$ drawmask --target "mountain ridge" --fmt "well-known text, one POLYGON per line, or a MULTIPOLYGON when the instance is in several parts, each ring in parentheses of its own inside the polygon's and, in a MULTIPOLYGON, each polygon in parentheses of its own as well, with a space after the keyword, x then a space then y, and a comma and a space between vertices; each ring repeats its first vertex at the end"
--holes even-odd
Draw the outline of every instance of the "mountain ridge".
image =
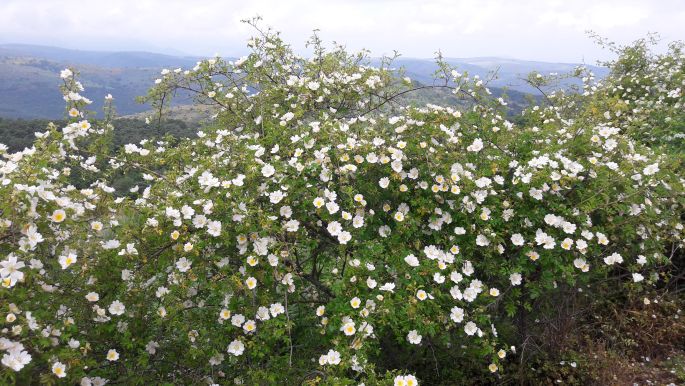
MULTIPOLYGON (((94 101, 91 108, 96 111, 100 110, 104 96, 111 93, 115 98, 117 110, 123 115, 140 114, 150 108, 136 102, 135 97, 145 94, 162 68, 191 68, 204 57, 170 55, 144 51, 99 51, 70 49, 52 46, 15 43, 0 44, 0 116, 11 118, 59 118, 64 116, 64 107, 58 90, 60 69, 68 66, 75 67, 80 73, 88 97, 94 101)), ((484 78, 497 69, 499 78, 491 80, 489 87, 505 90, 522 100, 522 94, 540 94, 522 80, 531 70, 543 73, 572 71, 578 64, 568 63, 553 63, 494 57, 476 57, 472 58, 445 58, 447 62, 461 70, 484 78)), ((407 76, 423 84, 432 84, 433 74, 438 68, 433 59, 399 57, 392 67, 403 67, 407 76)), ((589 66, 603 77, 603 67, 589 66)), ((378 64, 379 58, 371 58, 371 64, 378 64)), ((563 86, 579 83, 571 81, 563 86)), ((181 100, 176 103, 189 102, 181 100)))

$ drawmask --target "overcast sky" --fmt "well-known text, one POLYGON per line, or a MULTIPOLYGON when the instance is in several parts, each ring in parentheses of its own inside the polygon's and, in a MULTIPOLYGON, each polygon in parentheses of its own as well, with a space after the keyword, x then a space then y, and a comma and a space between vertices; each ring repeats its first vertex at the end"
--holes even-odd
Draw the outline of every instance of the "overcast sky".
POLYGON ((620 43, 628 43, 650 32, 659 32, 664 41, 685 40, 685 0, 550 0, 331 0, 185 0, 0 0, 0 43, 31 43, 92 50, 142 50, 177 54, 238 56, 246 53, 245 42, 252 32, 239 20, 257 15, 264 17, 264 23, 282 32, 285 39, 305 55, 304 43, 313 29, 320 29, 323 40, 343 43, 350 49, 368 48, 376 56, 398 50, 406 57, 430 58, 438 48, 448 57, 495 56, 535 60, 591 63, 608 57, 586 36, 585 31, 591 30, 620 43))

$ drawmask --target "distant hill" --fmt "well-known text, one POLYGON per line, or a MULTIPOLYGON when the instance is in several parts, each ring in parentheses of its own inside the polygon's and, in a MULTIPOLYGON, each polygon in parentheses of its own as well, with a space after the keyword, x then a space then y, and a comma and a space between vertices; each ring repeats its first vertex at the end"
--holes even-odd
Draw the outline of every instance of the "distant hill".
POLYGON ((136 103, 135 98, 145 94, 163 67, 193 67, 199 58, 186 58, 143 52, 102 52, 71 50, 52 47, 23 45, 0 45, 0 117, 21 118, 60 118, 64 116, 64 106, 58 86, 60 86, 59 71, 69 65, 80 71, 80 78, 86 89, 85 95, 93 101, 90 109, 100 112, 105 96, 110 93, 114 96, 118 113, 124 115, 146 111, 150 107, 136 103))
POLYGON ((190 67, 194 66, 196 62, 202 59, 201 57, 190 57, 176 56, 140 51, 91 51, 68 49, 48 46, 21 44, 0 44, 0 56, 17 57, 30 57, 44 59, 50 61, 75 65, 91 65, 101 67, 144 68, 160 68, 173 65, 175 66, 190 67))
MULTIPOLYGON (((88 97, 93 100, 92 110, 100 112, 104 96, 110 93, 114 96, 117 112, 121 115, 141 114, 150 108, 135 102, 135 97, 145 94, 162 68, 192 68, 201 57, 176 56, 145 52, 118 52, 74 50, 55 47, 20 44, 0 44, 0 117, 17 118, 60 118, 64 116, 64 108, 58 88, 60 81, 58 75, 60 70, 68 66, 78 69, 88 97)), ((537 94, 536 90, 524 84, 520 79, 533 70, 546 74, 551 72, 564 73, 572 70, 577 64, 536 62, 498 58, 455 58, 446 60, 463 71, 467 71, 472 75, 486 76, 497 68, 499 78, 490 83, 494 93, 501 94, 504 88, 509 89, 508 94, 512 99, 523 101, 526 93, 537 94)), ((407 76, 426 85, 433 82, 432 74, 437 68, 431 59, 399 58, 394 66, 404 66, 407 76)), ((446 95, 438 94, 434 95, 423 93, 419 99, 430 101, 433 97, 443 101, 446 95)), ((607 71, 599 67, 592 67, 596 74, 602 77, 607 71)), ((177 100, 177 104, 189 103, 187 100, 177 100)))
MULTIPOLYGON (((504 88, 525 93, 539 94, 538 90, 527 84, 522 80, 530 73, 535 71, 545 75, 552 73, 560 74, 571 73, 580 63, 554 63, 492 57, 484 57, 480 58, 445 58, 446 62, 464 72, 468 72, 471 76, 478 75, 482 78, 487 78, 496 70, 497 77, 488 84, 494 88, 504 88)), ((424 59, 398 58, 395 64, 404 67, 408 76, 424 84, 429 84, 433 82, 432 74, 438 69, 437 65, 431 60, 424 59)), ((608 74, 608 68, 591 65, 587 65, 599 79, 608 74)), ((573 79, 560 86, 581 85, 581 81, 573 79)))

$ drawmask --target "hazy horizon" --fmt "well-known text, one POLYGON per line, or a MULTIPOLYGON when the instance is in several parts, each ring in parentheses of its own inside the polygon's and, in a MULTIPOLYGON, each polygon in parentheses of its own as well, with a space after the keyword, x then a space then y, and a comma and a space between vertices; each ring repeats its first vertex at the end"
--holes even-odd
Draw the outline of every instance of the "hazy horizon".
MULTIPOLYGON (((0 47, 43 47, 47 49, 56 49, 80 52, 115 53, 142 53, 160 55, 183 58, 201 58, 210 57, 213 55, 198 55, 172 50, 168 52, 140 49, 123 49, 119 50, 96 48, 89 49, 79 48, 72 48, 55 45, 34 43, 18 42, 5 42, 0 40, 0 47)), ((541 62, 565 64, 576 64, 580 62, 549 61, 547 60, 537 60, 526 58, 491 55, 483 56, 460 57, 452 56, 444 56, 445 59, 452 60, 482 60, 487 59, 510 60, 518 62, 541 62)), ((399 59, 412 60, 434 60, 436 57, 421 57, 401 55, 399 59)), ((237 55, 221 55, 225 58, 237 58, 237 55)), ((372 58, 380 58, 380 56, 372 56, 372 58)), ((589 65, 595 65, 595 63, 585 63, 589 65)))
POLYGON ((0 44, 33 44, 91 51, 142 51, 185 56, 241 56, 248 52, 245 43, 253 31, 239 20, 259 15, 263 17, 263 24, 282 32, 283 38, 301 54, 309 54, 304 44, 314 29, 319 29, 322 40, 327 43, 335 41, 345 44, 350 50, 369 49, 375 57, 397 50, 406 58, 431 58, 438 49, 447 57, 460 58, 496 57, 522 60, 590 64, 612 57, 611 53, 600 48, 585 34, 588 29, 620 44, 627 44, 652 32, 659 33, 664 43, 685 38, 685 8, 679 0, 653 2, 604 0, 511 2, 463 0, 392 1, 384 0, 318 1, 298 0, 286 2, 259 0, 247 2, 208 0, 189 3, 181 1, 123 0, 104 3, 96 2, 33 0, 30 7, 25 0, 5 0, 0 6, 0 44))

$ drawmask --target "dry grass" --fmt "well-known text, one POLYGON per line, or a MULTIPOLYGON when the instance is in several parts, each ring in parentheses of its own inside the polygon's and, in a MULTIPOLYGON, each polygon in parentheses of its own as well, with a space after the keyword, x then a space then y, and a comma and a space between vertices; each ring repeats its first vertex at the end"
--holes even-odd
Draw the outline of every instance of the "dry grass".
POLYGON ((525 360, 509 384, 534 385, 669 385, 685 385, 685 299, 675 296, 665 297, 646 305, 642 299, 614 301, 592 299, 584 309, 582 304, 589 299, 567 297, 565 307, 560 307, 554 316, 537 324, 538 334, 534 343, 537 353, 531 355, 530 360, 525 360))

